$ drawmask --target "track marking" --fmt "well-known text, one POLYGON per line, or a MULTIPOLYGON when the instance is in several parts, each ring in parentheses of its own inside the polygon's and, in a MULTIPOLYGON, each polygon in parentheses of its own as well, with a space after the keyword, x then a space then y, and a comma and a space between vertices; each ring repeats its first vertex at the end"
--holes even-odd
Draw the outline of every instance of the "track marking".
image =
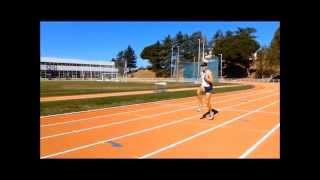
MULTIPOLYGON (((48 158, 63 154, 70 152, 76 151, 82 149, 83 149, 100 144, 102 144, 106 142, 107 141, 111 141, 127 137, 142 133, 156 129, 174 124, 188 120, 190 120, 196 117, 200 117, 199 116, 198 114, 187 118, 185 118, 167 123, 159 125, 149 128, 137 131, 127 134, 112 138, 105 140, 99 141, 94 143, 81 146, 64 151, 52 154, 46 155, 41 157, 41 159, 48 158)), ((243 102, 234 105, 228 106, 224 108, 220 108, 223 109, 228 108, 232 106, 237 106, 239 105, 249 103, 247 102, 243 102)), ((260 99, 262 98, 258 98, 249 102, 253 102, 258 100, 256 99, 260 99)))
POLYGON ((280 128, 280 123, 279 123, 275 126, 269 131, 260 139, 253 145, 242 154, 239 158, 242 159, 246 158, 249 154, 253 151, 261 144, 274 132, 279 128, 280 128))
POLYGON ((220 128, 231 123, 240 119, 244 117, 252 114, 263 109, 279 102, 280 101, 276 101, 272 103, 271 103, 254 110, 236 117, 232 119, 218 125, 205 130, 198 133, 194 135, 179 141, 173 144, 169 145, 157 150, 147 154, 140 157, 138 158, 141 159, 147 158, 151 156, 152 156, 161 152, 169 149, 175 147, 175 146, 191 140, 195 138, 205 134, 218 128, 220 128))
POLYGON ((138 131, 137 131, 127 134, 120 136, 105 140, 99 141, 95 143, 90 144, 71 149, 57 153, 52 154, 41 157, 41 159, 47 158, 63 154, 74 151, 87 148, 93 146, 104 143, 110 141, 112 141, 126 137, 138 134, 149 131, 163 127, 168 126, 174 124, 176 124, 180 122, 192 119, 199 116, 200 115, 195 115, 190 117, 181 119, 176 121, 174 121, 167 123, 159 125, 149 128, 138 131))
MULTIPOLYGON (((72 112, 57 114, 50 115, 40 116, 40 118, 44 118, 58 116, 64 115, 75 114, 85 112, 91 112, 103 110, 108 109, 118 108, 130 106, 134 106, 146 104, 156 104, 168 101, 176 101, 178 99, 187 99, 196 97, 197 96, 193 96, 189 97, 186 97, 171 99, 157 101, 153 102, 149 102, 133 104, 125 105, 110 107, 96 109, 86 110, 82 111, 72 112)), ((242 90, 247 92, 247 91, 251 92, 252 91, 261 91, 266 89, 264 88, 260 90, 257 90, 253 88, 249 89, 242 90)), ((233 94, 237 94, 237 92, 232 92, 232 91, 230 92, 225 92, 228 93, 233 94)), ((242 91, 241 89, 240 91, 242 91)))
MULTIPOLYGON (((256 112, 258 113, 271 114, 276 115, 280 115, 279 112, 274 112, 260 111, 256 112)), ((251 110, 222 110, 225 112, 248 112, 251 110)))
MULTIPOLYGON (((100 125, 87 128, 80 129, 76 130, 72 130, 67 132, 61 133, 56 134, 42 137, 39 139, 42 140, 65 135, 78 133, 94 129, 103 128, 115 125, 126 123, 130 122, 147 118, 155 117, 159 116, 176 112, 184 110, 192 109, 198 106, 191 106, 187 108, 182 108, 177 110, 164 112, 146 116, 143 116, 127 120, 105 124, 100 125)), ((261 97, 254 100, 255 101, 266 98, 271 96, 275 96, 275 94, 271 94, 271 95, 261 97)), ((216 102, 217 103, 225 102, 229 101, 233 101, 234 99, 229 100, 230 99, 216 102)), ((239 99, 251 96, 254 96, 252 95, 248 95, 248 96, 238 98, 234 98, 236 99, 239 99)), ((233 106, 229 106, 229 107, 233 107, 236 105, 231 105, 233 106)), ((248 101, 244 102, 241 103, 247 103, 248 101)), ((251 102, 250 100, 249 102, 251 102)))
MULTIPOLYGON (((145 108, 141 110, 130 111, 122 112, 111 114, 102 115, 90 117, 91 118, 84 118, 76 120, 67 121, 63 122, 51 123, 39 126, 42 127, 47 127, 66 124, 77 122, 89 120, 104 117, 108 117, 117 115, 122 114, 124 114, 132 112, 138 112, 150 109, 158 108, 156 107, 151 107, 149 108, 145 108)), ((186 104, 194 103, 194 101, 192 101, 190 102, 178 103, 177 106, 183 105, 186 104)), ((229 97, 233 95, 239 95, 237 94, 233 94, 231 95, 220 96, 216 98, 223 97, 229 97)), ((165 104, 163 105, 169 106, 173 106, 173 104, 165 104)), ((240 93, 243 94, 252 94, 250 93, 240 93)), ((273 91, 266 91, 265 93, 271 92, 273 91)), ((259 94, 263 94, 263 93, 259 93, 259 94)), ((161 103, 158 104, 162 105, 161 103)), ((161 105, 160 108, 162 107, 161 105)))

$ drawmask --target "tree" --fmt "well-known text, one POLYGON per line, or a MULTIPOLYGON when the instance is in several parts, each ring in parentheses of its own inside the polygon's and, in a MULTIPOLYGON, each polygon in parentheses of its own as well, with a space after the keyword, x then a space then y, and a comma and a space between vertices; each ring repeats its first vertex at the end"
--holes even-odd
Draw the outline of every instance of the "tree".
POLYGON ((227 31, 224 36, 219 33, 216 33, 213 38, 214 40, 213 54, 218 54, 223 53, 223 74, 227 77, 247 77, 249 74, 249 69, 252 64, 250 58, 254 52, 256 52, 260 47, 254 36, 251 34, 255 32, 255 28, 238 28, 238 31, 227 31))
POLYGON ((227 37, 232 37, 233 36, 233 32, 229 30, 228 30, 225 35, 227 37))
POLYGON ((199 31, 198 31, 194 33, 190 36, 189 40, 190 38, 191 46, 191 51, 193 55, 193 56, 198 57, 198 49, 199 43, 198 39, 203 39, 203 36, 201 32, 199 31))
POLYGON ((236 34, 241 35, 239 36, 244 36, 252 38, 256 38, 256 36, 251 35, 256 32, 256 29, 254 28, 238 28, 238 31, 237 29, 236 34))
POLYGON ((223 37, 223 32, 220 30, 218 30, 214 35, 213 39, 216 40, 224 38, 223 37))
POLYGON ((178 59, 182 62, 192 62, 193 60, 192 43, 192 42, 189 36, 187 35, 189 34, 184 34, 183 39, 183 41, 180 48, 181 52, 180 59, 178 59))
MULTIPOLYGON (((166 36, 162 42, 158 41, 154 44, 151 45, 144 48, 141 54, 141 58, 149 60, 152 69, 156 74, 157 77, 170 77, 171 50, 172 47, 176 40, 171 38, 169 34, 168 36, 166 36)), ((182 33, 181 33, 178 38, 179 41, 182 42, 183 38, 182 33)))
POLYGON ((170 36, 169 34, 162 42, 161 51, 162 60, 160 61, 161 73, 164 77, 168 77, 170 76, 170 72, 171 54, 171 49, 173 45, 174 41, 170 36))
MULTIPOLYGON (((179 71, 184 63, 193 62, 194 56, 197 60, 198 55, 199 39, 201 39, 201 49, 204 41, 205 53, 209 53, 209 49, 214 46, 214 54, 223 53, 224 61, 224 69, 226 76, 247 76, 249 67, 252 63, 248 58, 259 48, 259 44, 255 41, 255 37, 251 34, 256 30, 252 28, 239 28, 237 32, 227 31, 225 35, 221 31, 217 31, 209 43, 207 39, 200 31, 195 32, 190 35, 179 32, 172 39, 168 34, 164 39, 144 48, 140 55, 142 59, 149 60, 152 69, 156 74, 157 77, 168 77, 170 73, 171 48, 174 47, 173 55, 177 56, 177 46, 179 46, 179 71)), ((202 52, 200 57, 202 58, 202 52)))
POLYGON ((215 45, 215 43, 216 43, 222 39, 224 38, 223 32, 220 30, 218 30, 214 35, 210 42, 209 41, 209 45, 212 49, 215 45))
POLYGON ((279 27, 276 31, 269 47, 265 47, 258 51, 257 58, 254 65, 255 67, 256 73, 256 77, 259 78, 268 77, 272 75, 276 75, 280 74, 280 29, 279 27))
POLYGON ((117 68, 120 75, 123 75, 124 67, 124 51, 120 51, 117 55, 115 59, 114 57, 113 60, 115 63, 115 67, 117 68))
POLYGON ((121 51, 117 54, 116 58, 114 58, 111 60, 115 62, 115 67, 120 71, 118 71, 120 75, 123 75, 124 73, 125 61, 127 61, 127 68, 129 68, 129 72, 133 69, 131 68, 136 68, 136 56, 134 51, 132 47, 129 45, 127 49, 121 51))
POLYGON ((154 71, 155 72, 157 77, 159 77, 163 75, 163 71, 161 69, 162 64, 161 62, 163 59, 161 55, 162 55, 163 51, 162 52, 162 47, 159 41, 156 42, 156 43, 146 47, 142 50, 141 55, 140 55, 142 59, 148 59, 151 64, 152 71, 154 71))
POLYGON ((271 42, 270 48, 270 52, 268 57, 270 61, 270 66, 274 67, 273 68, 273 74, 280 74, 280 26, 276 31, 273 38, 271 42))
POLYGON ((175 44, 179 46, 181 46, 182 45, 184 41, 184 37, 181 31, 179 31, 176 35, 175 40, 175 44))
POLYGON ((210 45, 209 47, 209 42, 206 36, 204 35, 203 39, 204 47, 204 53, 207 54, 209 53, 210 45))
POLYGON ((255 61, 254 65, 255 73, 255 77, 258 78, 264 78, 264 77, 269 75, 270 69, 269 62, 268 64, 268 59, 267 57, 269 52, 269 48, 267 47, 262 47, 257 53, 257 59, 255 61))
POLYGON ((124 54, 124 58, 127 62, 127 68, 129 69, 129 73, 132 69, 132 68, 136 68, 137 67, 136 64, 136 56, 134 51, 130 45, 129 45, 127 49, 125 50, 123 56, 124 54))
POLYGON ((186 58, 193 55, 186 49, 189 49, 191 44, 190 44, 188 35, 186 34, 183 35, 181 32, 178 32, 175 38, 171 38, 171 36, 170 35, 166 36, 162 42, 158 41, 154 44, 151 45, 144 48, 141 54, 141 58, 144 59, 148 59, 151 64, 152 69, 156 74, 157 77, 170 77, 170 73, 171 71, 170 67, 171 61, 172 47, 174 46, 175 49, 174 54, 175 56, 177 52, 176 50, 176 46, 180 45, 180 62, 184 62, 186 58))

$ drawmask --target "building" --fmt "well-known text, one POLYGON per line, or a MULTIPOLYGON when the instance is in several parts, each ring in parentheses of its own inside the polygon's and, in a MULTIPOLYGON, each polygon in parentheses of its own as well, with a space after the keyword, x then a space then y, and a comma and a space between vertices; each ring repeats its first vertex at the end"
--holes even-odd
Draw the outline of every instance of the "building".
POLYGON ((115 66, 114 62, 110 61, 98 61, 75 59, 54 58, 52 57, 40 57, 40 79, 61 79, 92 80, 98 80, 113 79, 117 78, 118 70, 115 66))

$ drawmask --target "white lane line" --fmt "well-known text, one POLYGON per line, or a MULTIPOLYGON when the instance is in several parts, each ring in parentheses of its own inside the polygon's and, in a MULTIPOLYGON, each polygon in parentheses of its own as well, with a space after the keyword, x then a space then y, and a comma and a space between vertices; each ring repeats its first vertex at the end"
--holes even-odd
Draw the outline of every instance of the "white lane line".
POLYGON ((101 108, 88 110, 72 112, 57 114, 42 116, 39 118, 44 118, 58 116, 62 116, 71 114, 75 114, 79 113, 88 112, 101 111, 109 109, 119 108, 123 108, 132 106, 136 106, 148 104, 158 104, 169 101, 169 102, 173 101, 177 101, 177 100, 193 98, 194 97, 185 97, 181 98, 171 99, 162 100, 151 102, 137 103, 133 104, 125 105, 110 107, 101 108))
POLYGON ((252 152, 261 144, 274 132, 279 128, 280 128, 280 123, 279 123, 275 126, 269 131, 260 139, 253 145, 244 152, 239 158, 242 159, 246 158, 251 152, 252 152))
MULTIPOLYGON (((276 115, 280 115, 280 113, 278 112, 273 112, 263 111, 259 111, 256 113, 270 114, 276 115)), ((229 112, 249 112, 249 110, 224 110, 222 111, 229 112)))
MULTIPOLYGON (((182 108, 177 110, 164 112, 146 116, 142 116, 135 118, 127 120, 105 124, 100 125, 87 128, 80 129, 68 131, 69 132, 60 133, 52 135, 41 137, 40 140, 42 140, 55 137, 71 134, 79 133, 82 132, 95 129, 109 127, 115 125, 122 124, 130 122, 147 118, 150 118, 159 116, 176 112, 184 110, 192 109, 198 106, 191 106, 187 108, 182 108)), ((228 101, 232 101, 236 99, 239 99, 251 96, 255 96, 253 95, 249 95, 247 96, 231 99, 229 99, 221 101, 217 101, 216 103, 226 102, 228 101)), ((258 100, 263 99, 272 96, 276 95, 274 94, 266 96, 259 97, 261 98, 255 99, 258 100)), ((235 107, 233 106, 235 105, 231 106, 229 107, 235 107)), ((263 94, 262 92, 261 94, 263 94)), ((256 93, 255 95, 257 95, 256 93)), ((246 103, 245 101, 244 103, 246 103)))
POLYGON ((67 131, 69 132, 62 133, 46 136, 40 138, 40 140, 51 138, 64 135, 78 133, 90 130, 101 128, 103 128, 115 125, 126 123, 138 120, 149 118, 155 117, 159 116, 176 112, 183 110, 191 109, 195 107, 193 106, 188 108, 183 108, 176 110, 167 112, 159 113, 153 115, 143 116, 127 120, 123 121, 116 122, 107 124, 97 125, 99 126, 94 126, 89 128, 85 128, 77 130, 67 131))
MULTIPOLYGON (((149 128, 137 131, 127 134, 109 139, 101 141, 96 142, 91 144, 81 146, 60 152, 43 156, 40 158, 47 158, 52 157, 70 152, 76 151, 82 149, 83 149, 100 144, 102 144, 108 141, 116 140, 122 138, 138 134, 156 129, 174 124, 188 120, 191 120, 196 117, 199 117, 199 115, 194 115, 196 116, 191 116, 191 117, 178 120, 156 126, 149 128)), ((248 103, 248 102, 241 102, 243 103, 234 104, 236 105, 227 106, 221 109, 223 109, 228 108, 232 106, 235 106, 248 103)), ((262 98, 257 98, 257 99, 250 101, 250 102, 254 102, 262 98)))
POLYGON ((279 102, 280 101, 276 101, 274 102, 261 107, 249 112, 236 117, 229 120, 216 126, 210 128, 200 132, 194 135, 179 141, 170 145, 164 147, 152 152, 147 154, 140 157, 138 158, 141 159, 147 158, 149 157, 164 151, 174 147, 180 144, 184 143, 202 135, 203 135, 209 132, 227 125, 244 117, 250 115, 270 106, 274 104, 279 102))
POLYGON ((158 104, 169 101, 169 102, 171 101, 175 101, 177 100, 190 98, 192 97, 183 97, 185 98, 180 98, 172 99, 162 100, 153 102, 137 103, 133 104, 125 105, 110 107, 94 109, 81 111, 72 112, 57 114, 43 116, 39 117, 42 119, 50 117, 58 116, 62 116, 66 115, 75 114, 86 112, 102 111, 104 110, 118 108, 123 108, 127 107, 143 105, 148 104, 158 104))
MULTIPOLYGON (((121 114, 124 114, 134 112, 138 112, 150 109, 152 109, 160 107, 160 108, 163 107, 162 105, 168 106, 172 106, 175 104, 166 104, 156 103, 161 105, 161 106, 152 107, 148 108, 146 108, 139 110, 122 112, 112 114, 100 115, 87 118, 83 118, 76 120, 66 121, 62 122, 52 123, 39 126, 42 127, 48 127, 52 126, 61 125, 72 123, 84 121, 95 119, 103 117, 109 117, 121 114)), ((190 101, 192 102, 188 102, 178 103, 177 106, 194 103, 196 101, 190 101)), ((229 97, 236 94, 233 94, 231 95, 220 96, 216 98, 216 99, 220 97, 229 97)), ((273 92, 271 91, 266 91, 265 93, 269 92, 273 92)), ((245 94, 252 94, 250 93, 242 93, 245 94)), ((238 95, 237 93, 236 95, 238 95)))
MULTIPOLYGON (((171 99, 155 101, 156 102, 147 102, 143 103, 133 104, 118 106, 102 108, 96 109, 88 110, 73 112, 64 113, 51 115, 42 116, 40 117, 41 119, 49 117, 60 116, 72 114, 82 113, 85 112, 89 112, 100 111, 108 109, 119 108, 133 106, 135 106, 147 104, 157 104, 168 101, 174 101, 182 99, 186 99, 193 98, 196 96, 191 96, 193 97, 187 97, 171 99)), ((264 88, 262 89, 257 90, 255 89, 246 89, 244 93, 255 91, 261 91, 266 89, 264 88)), ((235 92, 227 92, 225 93, 230 93, 231 95, 238 94, 240 93, 235 92)), ((243 92, 239 92, 241 93, 243 92)), ((219 95, 218 97, 220 97, 219 95)))
POLYGON ((174 124, 176 124, 183 121, 189 120, 194 118, 199 117, 199 115, 195 115, 190 117, 167 123, 159 125, 149 128, 138 131, 137 131, 127 134, 120 136, 105 140, 99 141, 95 143, 90 144, 71 149, 57 153, 52 154, 41 157, 41 159, 47 158, 63 154, 74 151, 86 148, 100 144, 104 143, 108 141, 113 141, 122 138, 138 134, 142 133, 156 129, 167 126, 174 124))
MULTIPOLYGON (((85 121, 94 119, 106 117, 110 117, 122 114, 133 113, 139 112, 151 109, 159 108, 163 108, 163 106, 174 106, 170 104, 164 104, 160 105, 159 103, 159 106, 147 108, 142 109, 138 110, 122 112, 110 114, 94 116, 89 118, 84 118, 76 120, 66 121, 63 122, 53 123, 42 125, 39 127, 49 127, 53 126, 69 124, 77 122, 85 121)), ((192 102, 187 102, 185 103, 181 103, 177 105, 180 105, 187 104, 192 102)))

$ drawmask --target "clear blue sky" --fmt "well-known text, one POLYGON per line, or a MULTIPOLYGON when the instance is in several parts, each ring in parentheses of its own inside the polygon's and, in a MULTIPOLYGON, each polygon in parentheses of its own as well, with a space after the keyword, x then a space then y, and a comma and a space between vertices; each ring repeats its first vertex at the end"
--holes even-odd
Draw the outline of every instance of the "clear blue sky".
POLYGON ((224 32, 228 30, 237 30, 238 27, 252 27, 257 29, 257 41, 263 46, 268 46, 270 43, 276 30, 280 26, 280 22, 268 21, 236 22, 209 22, 205 21, 191 22, 158 22, 85 22, 65 22, 41 22, 40 27, 40 50, 41 56, 68 58, 74 58, 90 60, 111 60, 120 51, 126 48, 130 45, 132 46, 137 56, 137 67, 141 66, 145 67, 149 64, 147 60, 143 60, 140 58, 140 54, 143 48, 154 43, 158 40, 163 40, 165 36, 169 35, 173 38, 179 31, 191 35, 193 32, 200 31, 205 34, 209 41, 217 30, 221 30, 224 32))

